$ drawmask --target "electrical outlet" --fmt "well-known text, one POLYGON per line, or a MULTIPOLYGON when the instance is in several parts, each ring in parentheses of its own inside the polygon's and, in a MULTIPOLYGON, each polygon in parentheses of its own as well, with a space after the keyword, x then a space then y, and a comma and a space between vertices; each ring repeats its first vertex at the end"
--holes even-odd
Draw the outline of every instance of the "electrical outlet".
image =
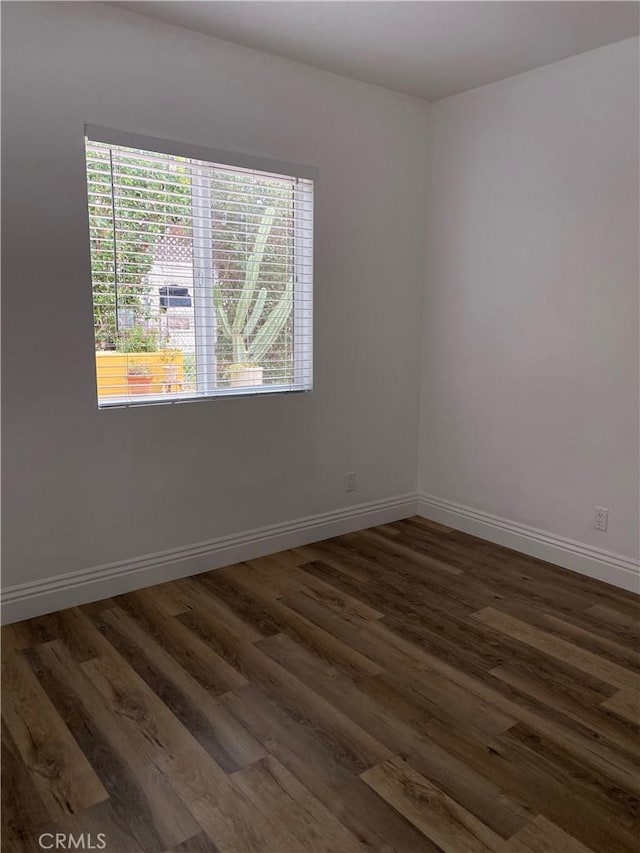
POLYGON ((608 508, 600 507, 595 507, 595 511, 593 523, 593 527, 598 530, 602 531, 606 531, 608 526, 608 518, 609 512, 608 508))
POLYGON ((356 474, 354 471, 345 473, 345 492, 351 492, 356 490, 356 474))

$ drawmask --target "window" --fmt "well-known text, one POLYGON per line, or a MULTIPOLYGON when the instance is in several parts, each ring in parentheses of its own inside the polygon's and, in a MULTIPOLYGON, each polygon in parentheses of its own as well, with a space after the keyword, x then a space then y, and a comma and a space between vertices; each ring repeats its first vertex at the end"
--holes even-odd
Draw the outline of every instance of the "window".
POLYGON ((312 384, 312 290, 313 170, 243 158, 96 128, 86 128, 86 153, 98 402, 100 407, 179 401, 222 396, 311 390, 312 384))

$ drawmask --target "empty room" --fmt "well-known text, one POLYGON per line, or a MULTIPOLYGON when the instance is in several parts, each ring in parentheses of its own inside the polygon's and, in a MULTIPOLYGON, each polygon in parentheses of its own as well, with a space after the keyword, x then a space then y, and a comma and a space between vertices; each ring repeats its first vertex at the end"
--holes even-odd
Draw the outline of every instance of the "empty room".
POLYGON ((364 0, 201 2, 5 2, 2 12, 2 852, 101 851, 108 853, 636 853, 640 847, 640 334, 640 31, 638 2, 399 2, 364 0))

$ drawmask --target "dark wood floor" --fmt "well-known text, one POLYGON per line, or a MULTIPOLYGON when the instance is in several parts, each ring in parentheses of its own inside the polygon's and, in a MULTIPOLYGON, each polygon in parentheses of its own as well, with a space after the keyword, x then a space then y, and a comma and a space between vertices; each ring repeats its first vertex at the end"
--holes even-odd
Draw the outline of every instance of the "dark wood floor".
POLYGON ((481 853, 638 853, 638 600, 630 594, 421 519, 410 519, 3 628, 3 851, 37 851, 40 833, 90 833, 95 846, 104 832, 108 852, 229 853, 481 853))

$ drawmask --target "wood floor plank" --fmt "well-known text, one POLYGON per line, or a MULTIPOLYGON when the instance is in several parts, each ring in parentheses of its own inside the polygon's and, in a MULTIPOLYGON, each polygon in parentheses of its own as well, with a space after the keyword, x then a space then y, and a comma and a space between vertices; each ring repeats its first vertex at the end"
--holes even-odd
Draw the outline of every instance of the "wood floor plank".
POLYGON ((504 793, 446 754, 422 732, 401 719, 398 713, 403 708, 399 703, 392 711, 377 700, 375 685, 354 685, 295 645, 284 634, 261 641, 260 647, 307 685, 314 685, 337 708, 392 752, 409 755, 415 767, 426 775, 474 814, 481 815, 498 830, 509 832, 521 826, 529 817, 514 805, 504 793))
MULTIPOLYGON (((610 811, 604 811, 587 797, 583 788, 576 789, 575 781, 562 767, 545 761, 519 743, 504 742, 510 732, 497 738, 488 746, 477 743, 462 730, 454 732, 435 723, 429 725, 429 733, 445 750, 455 756, 529 807, 534 814, 543 814, 570 835, 586 844, 592 844, 598 853, 637 853, 637 833, 631 833, 611 816, 610 811), (585 810, 585 802, 589 802, 589 808, 585 810)), ((628 819, 635 819, 634 808, 628 807, 628 819)))
POLYGON ((48 831, 49 815, 41 797, 6 725, 3 720, 2 725, 2 784, 0 788, 2 804, 1 814, 2 820, 2 837, 8 849, 18 851, 26 850, 31 846, 35 846, 34 841, 41 832, 48 831))
POLYGON ((636 853, 640 831, 639 713, 640 657, 640 599, 627 592, 436 523, 414 517, 29 620, 1 629, 6 674, 2 699, 3 735, 2 848, 14 853, 36 853, 40 831, 107 835, 107 853, 596 853, 636 853))
POLYGON ((84 674, 101 695, 109 711, 118 721, 129 739, 149 762, 154 762, 163 754, 181 750, 184 740, 189 740, 192 736, 163 702, 124 661, 102 658, 81 664, 84 674))
POLYGON ((7 625, 2 626, 2 647, 5 653, 9 650, 18 651, 24 650, 39 644, 53 640, 55 636, 50 629, 50 623, 45 623, 38 619, 32 619, 7 625))
POLYGON ((339 576, 344 576, 361 584, 366 583, 372 579, 372 573, 362 560, 358 559, 356 555, 349 553, 349 549, 340 544, 340 540, 326 540, 295 550, 299 554, 308 556, 307 562, 321 561, 332 567, 339 576))
POLYGON ((250 643, 241 642, 226 632, 224 627, 215 622, 209 613, 195 611, 178 616, 202 637, 211 639, 249 679, 270 694, 277 695, 279 701, 297 719, 310 722, 345 760, 361 770, 378 762, 391 753, 387 749, 364 731, 353 721, 336 709, 317 692, 296 678, 287 670, 250 643))
POLYGON ((625 638, 619 629, 603 625, 585 612, 569 611, 565 608, 542 607, 530 600, 523 603, 522 598, 515 599, 511 596, 500 600, 491 601, 486 604, 517 618, 545 632, 559 637, 633 671, 640 672, 640 641, 625 638))
POLYGON ((2 716, 52 820, 82 810, 107 799, 108 794, 26 662, 19 653, 9 650, 3 656, 2 675, 3 687, 2 716))
POLYGON ((237 578, 249 575, 259 581, 276 598, 286 594, 293 589, 298 589, 300 584, 297 575, 297 567, 283 560, 281 555, 274 555, 249 561, 236 567, 232 570, 224 569, 217 573, 224 577, 230 576, 237 578))
MULTIPOLYGON (((170 655, 197 681, 207 690, 215 695, 245 684, 247 680, 207 644, 202 642, 184 627, 179 620, 167 617, 159 607, 154 596, 148 596, 145 590, 117 598, 117 605, 127 613, 170 655)), ((190 594, 190 589, 183 590, 175 584, 171 585, 176 587, 174 595, 182 594, 186 600, 190 594)), ((188 607, 184 612, 188 614, 188 607)))
POLYGON ((264 751, 250 734, 230 716, 219 702, 206 690, 125 613, 118 607, 102 613, 101 621, 112 643, 190 732, 223 768, 230 772, 265 757, 264 751))
MULTIPOLYGON (((136 768, 134 775, 135 780, 145 795, 149 809, 147 813, 147 826, 153 826, 158 840, 163 844, 174 845, 183 841, 199 830, 199 826, 184 803, 180 801, 165 775, 153 765, 136 768)), ((91 822, 94 834, 99 828, 107 834, 110 845, 115 847, 117 841, 111 828, 116 818, 120 818, 121 810, 114 810, 109 823, 103 814, 93 813, 91 822)), ((157 845, 155 838, 150 844, 147 840, 145 850, 149 851, 157 845)), ((119 819, 115 826, 121 826, 119 819)), ((139 835, 143 836, 143 831, 139 831, 139 835)), ((129 824, 133 823, 129 817, 129 824)), ((143 830, 139 823, 139 830, 143 830)))
MULTIPOLYGON (((282 628, 281 622, 265 608, 261 602, 255 598, 251 591, 240 585, 233 580, 228 580, 224 569, 199 579, 216 597, 220 599, 238 615, 241 619, 262 636, 270 636, 279 632, 282 628)), ((238 565, 232 577, 235 578, 236 572, 242 572, 244 566, 238 565)))
POLYGON ((390 750, 368 732, 355 720, 328 701, 321 686, 317 682, 311 686, 306 684, 284 667, 260 650, 254 648, 245 650, 245 659, 253 681, 272 695, 297 719, 311 722, 327 743, 334 744, 336 752, 355 767, 371 766, 391 754, 390 750))
POLYGON ((593 853, 592 849, 587 847, 580 843, 542 816, 539 816, 510 839, 500 849, 499 853, 561 853, 593 853))
POLYGON ((315 799, 276 758, 270 756, 257 763, 233 774, 233 781, 259 809, 271 815, 295 837, 299 850, 311 853, 333 853, 338 850, 342 853, 364 853, 366 848, 315 799))
MULTIPOLYGON (((211 779, 194 745, 185 743, 183 751, 161 756, 159 763, 183 801, 189 804, 190 810, 207 835, 222 853, 263 853, 267 850, 274 852, 295 853, 300 849, 299 843, 295 837, 264 804, 259 809, 234 778, 235 774, 212 788, 211 779)), ((235 773, 251 773, 251 766, 235 773)))
POLYGON ((374 528, 377 532, 384 533, 390 536, 394 537, 398 536, 400 532, 395 528, 391 525, 382 524, 377 526, 374 528))
POLYGON ((420 567, 413 567, 396 556, 382 555, 375 562, 358 550, 336 545, 335 549, 342 548, 340 560, 359 566, 366 565, 371 582, 363 583, 341 571, 336 559, 324 557, 305 564, 301 568, 341 590, 348 592, 388 616, 395 614, 402 615, 407 607, 420 618, 426 608, 446 613, 472 613, 494 601, 490 595, 480 593, 459 576, 444 575, 426 571, 420 567))
POLYGON ((186 611, 188 608, 185 598, 177 584, 170 582, 145 588, 145 593, 155 604, 162 612, 169 616, 174 616, 186 611))
POLYGON ((553 690, 546 684, 537 679, 535 673, 524 673, 520 670, 512 667, 501 667, 492 670, 491 674, 516 688, 530 695, 549 708, 554 708, 592 730, 596 736, 605 738, 610 743, 618 744, 631 754, 636 750, 640 741, 640 731, 637 724, 639 720, 636 713, 636 726, 627 725, 624 721, 616 720, 614 715, 605 712, 614 710, 606 701, 601 705, 590 706, 582 704, 568 696, 553 690))
POLYGON ((362 548, 362 541, 369 541, 375 548, 384 553, 403 559, 427 569, 440 571, 450 575, 462 574, 463 570, 448 563, 426 554, 398 541, 394 536, 390 538, 372 528, 352 535, 352 538, 345 541, 353 541, 362 548))
MULTIPOLYGON (((542 707, 522 701, 522 696, 497 689, 486 677, 482 679, 442 660, 425 649, 394 635, 392 631, 387 633, 387 637, 420 663, 432 668, 470 693, 484 700, 514 719, 527 725, 533 730, 561 744, 565 744, 586 757, 595 767, 607 775, 611 775, 623 786, 637 791, 639 781, 636 767, 625 757, 617 754, 607 745, 585 733, 564 726, 542 707)), ((387 629, 379 623, 372 623, 369 630, 377 632, 387 629)))
POLYGON ((547 630, 552 633, 557 633, 572 642, 596 654, 604 657, 621 666, 626 667, 636 672, 640 672, 640 657, 639 646, 635 648, 629 648, 600 635, 593 631, 592 625, 587 629, 570 621, 566 618, 560 618, 552 614, 545 614, 544 618, 547 630))
POLYGON ((554 635, 636 673, 640 672, 640 643, 633 643, 626 644, 617 631, 612 633, 604 629, 585 613, 569 613, 565 611, 557 612, 549 608, 541 608, 530 601, 524 605, 519 601, 510 600, 488 602, 492 607, 543 631, 554 635))
POLYGON ((602 815, 607 814, 632 837, 640 837, 640 796, 637 792, 622 788, 590 766, 583 756, 568 748, 564 748, 551 740, 531 731, 527 726, 519 724, 493 740, 504 746, 510 753, 526 764, 530 763, 557 779, 566 786, 573 785, 574 793, 579 793, 590 802, 592 809, 599 810, 602 815))
POLYGON ((169 850, 164 853, 219 853, 219 849, 203 831, 184 842, 173 847, 169 850))
POLYGON ((489 607, 474 615, 475 619, 520 641, 529 645, 538 650, 568 663, 620 689, 640 690, 640 675, 551 634, 540 630, 507 614, 489 607))
POLYGON ((429 519, 418 516, 413 516, 405 521, 419 525, 421 528, 425 528, 438 534, 448 534, 454 532, 453 529, 447 526, 429 519))
POLYGON ((601 595, 603 585, 598 582, 515 552, 457 531, 446 537, 438 536, 422 529, 419 534, 407 537, 414 547, 426 548, 428 553, 463 570, 470 580, 479 580, 493 589, 498 596, 519 600, 524 603, 528 600, 562 611, 579 612, 592 605, 601 595))
POLYGON ((404 576, 393 559, 390 566, 374 567, 375 578, 371 583, 361 584, 337 571, 328 561, 314 561, 302 566, 306 571, 334 585, 339 589, 357 597, 366 604, 383 613, 385 622, 395 618, 404 626, 409 618, 421 629, 428 631, 430 626, 425 625, 424 616, 425 607, 436 618, 448 620, 454 614, 461 616, 472 613, 487 603, 485 599, 479 600, 474 595, 471 599, 456 587, 447 579, 434 583, 432 579, 426 582, 422 579, 415 581, 406 571, 404 576))
POLYGON ((86 613, 80 608, 70 608, 42 617, 48 619, 49 632, 52 637, 63 643, 75 659, 82 662, 98 657, 105 646, 99 635, 91 629, 86 613))
POLYGON ((384 801, 380 801, 372 791, 345 763, 313 725, 293 718, 267 695, 252 684, 242 689, 225 695, 221 701, 241 720, 246 724, 273 756, 295 776, 330 813, 370 850, 380 853, 440 853, 434 845, 384 801))
POLYGON ((232 639, 234 643, 252 643, 263 638, 264 634, 244 620, 218 596, 209 589, 204 579, 200 578, 182 580, 175 583, 185 592, 185 596, 191 608, 205 610, 221 626, 232 639))
POLYGON ((640 693, 636 690, 621 690, 613 696, 602 703, 602 707, 631 722, 638 726, 640 725, 640 693))
POLYGON ((379 686, 383 695, 398 695, 398 691, 410 694, 414 703, 423 707, 424 711, 449 720, 453 718, 463 725, 470 725, 493 736, 513 725, 514 720, 476 696, 470 703, 467 693, 453 682, 404 653, 397 644, 388 642, 390 635, 385 625, 378 626, 374 629, 362 623, 360 619, 343 614, 343 618, 338 618, 338 614, 303 593, 282 599, 286 604, 357 649, 367 653, 385 671, 373 678, 373 682, 379 686))
POLYGON ((564 569, 542 560, 466 534, 456 533, 454 537, 472 551, 482 556, 483 560, 495 560, 500 569, 518 577, 531 587, 538 587, 552 598, 555 591, 558 600, 565 598, 564 604, 574 611, 582 611, 605 600, 611 602, 617 610, 637 618, 638 611, 638 600, 635 594, 579 573, 564 569))
POLYGON ((446 853, 490 853, 499 849, 502 840, 485 825, 414 770, 407 761, 394 757, 362 774, 361 778, 377 793, 410 821, 446 853))
MULTIPOLYGON (((258 591, 261 599, 276 599, 287 597, 292 594, 303 593, 346 613, 354 613, 364 620, 374 620, 382 618, 383 613, 367 605, 357 597, 350 595, 323 581, 307 570, 307 565, 285 566, 284 577, 281 566, 276 563, 267 563, 267 558, 257 561, 250 561, 244 566, 237 566, 232 573, 224 569, 202 579, 216 594, 224 596, 234 589, 245 594, 245 605, 252 600, 252 592, 258 591)), ((270 633, 279 633, 279 628, 270 633)), ((272 624, 282 625, 275 620, 272 624)), ((252 618, 257 618, 257 614, 253 613, 252 618)))
MULTIPOLYGON (((59 641, 54 641, 33 651, 31 659, 41 681, 91 764, 99 775, 109 796, 109 816, 120 827, 126 826, 128 835, 144 850, 157 851, 190 837, 200 829, 188 810, 179 800, 166 780, 161 777, 151 760, 152 753, 120 726, 119 717, 110 710, 100 693, 86 676, 82 667, 59 641)), ((74 825, 61 820, 60 827, 74 825)))
MULTIPOLYGON (((281 599, 273 598, 262 583, 255 577, 242 574, 228 580, 233 586, 250 593, 282 630, 295 635, 297 641, 330 663, 336 663, 355 673, 363 672, 372 676, 382 671, 370 658, 342 642, 333 635, 286 606, 281 599)), ((208 600, 194 606, 199 609, 208 604, 208 600)), ((264 638, 256 637, 253 642, 264 638)))
POLYGON ((608 605, 603 603, 600 603, 590 606, 586 611, 587 614, 600 621, 613 627, 617 630, 627 630, 632 631, 631 640, 637 640, 640 634, 640 626, 639 622, 640 608, 640 603, 636 603, 635 612, 631 614, 621 612, 612 604, 608 605))
MULTIPOLYGON (((297 570, 297 589, 293 591, 299 591, 303 592, 322 603, 346 614, 353 614, 365 621, 377 620, 384 616, 383 612, 371 607, 362 601, 359 597, 348 594, 338 590, 332 585, 321 580, 306 570, 306 565, 300 565, 297 570)), ((288 589, 285 595, 292 591, 288 589)))

